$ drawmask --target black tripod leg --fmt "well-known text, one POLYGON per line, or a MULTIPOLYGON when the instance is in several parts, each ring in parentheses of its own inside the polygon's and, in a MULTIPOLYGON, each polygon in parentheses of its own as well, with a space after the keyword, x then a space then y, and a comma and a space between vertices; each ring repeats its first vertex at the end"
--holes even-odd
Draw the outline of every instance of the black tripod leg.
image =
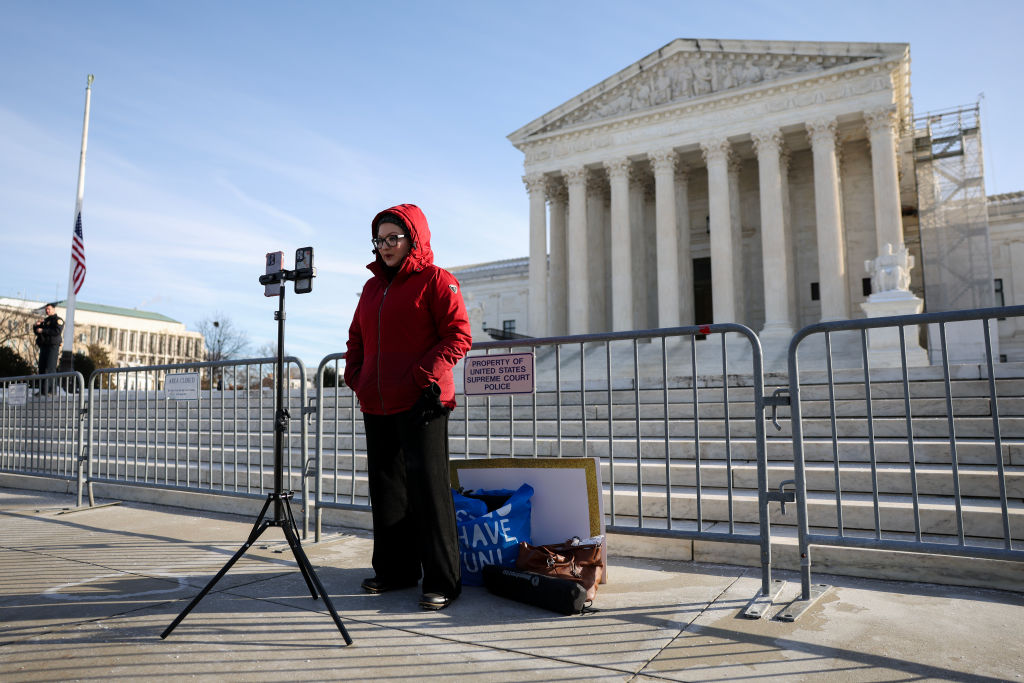
MULTIPOLYGON (((288 498, 284 498, 283 502, 286 518, 281 525, 294 556, 296 547, 299 543, 297 529, 294 519, 289 500, 288 498), (293 532, 289 534, 289 529, 293 532)), ((310 576, 306 566, 301 562, 297 562, 301 573, 314 600, 319 597, 317 590, 310 576)))
POLYGON ((291 527, 285 526, 284 531, 296 561, 303 570, 305 576, 314 583, 331 615, 346 644, 351 645, 353 641, 344 626, 328 594, 319 580, 300 544, 297 536, 291 527))
POLYGON ((233 556, 167 628, 161 635, 161 639, 165 639, 202 599, 242 556, 268 527, 270 523, 263 520, 271 499, 269 496, 267 501, 264 505, 247 540, 233 556))

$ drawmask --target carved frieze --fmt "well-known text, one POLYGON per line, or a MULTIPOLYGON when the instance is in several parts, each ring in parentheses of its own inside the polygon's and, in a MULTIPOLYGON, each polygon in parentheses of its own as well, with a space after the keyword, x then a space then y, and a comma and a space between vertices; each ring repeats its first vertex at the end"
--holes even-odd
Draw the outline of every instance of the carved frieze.
POLYGON ((558 117, 548 119, 538 127, 527 126, 513 136, 515 145, 524 153, 525 167, 555 170, 559 160, 592 163, 605 159, 604 149, 612 148, 637 153, 662 146, 666 140, 689 139, 693 144, 708 127, 721 131, 756 128, 763 119, 779 119, 778 114, 813 117, 816 110, 836 111, 835 102, 849 98, 861 98, 892 87, 901 56, 887 55, 887 61, 879 62, 880 54, 840 56, 799 56, 795 55, 685 52, 673 54, 639 71, 614 81, 596 95, 558 117), (606 119, 597 111, 599 103, 619 97, 629 92, 629 108, 606 119), (725 73, 723 64, 743 68, 725 73), (757 67, 760 81, 751 67, 757 67), (649 81, 646 88, 636 84, 649 81), (633 107, 635 89, 637 106, 633 107), (791 78, 802 73, 804 78, 791 78))
MULTIPOLYGON (((773 81, 796 75, 820 72, 869 58, 849 56, 805 56, 798 55, 717 53, 713 54, 676 53, 655 66, 609 89, 585 105, 550 123, 535 132, 544 133, 581 123, 611 118, 671 103, 675 103, 773 81)), ((812 105, 825 96, 820 93, 795 93, 796 106, 812 105)))

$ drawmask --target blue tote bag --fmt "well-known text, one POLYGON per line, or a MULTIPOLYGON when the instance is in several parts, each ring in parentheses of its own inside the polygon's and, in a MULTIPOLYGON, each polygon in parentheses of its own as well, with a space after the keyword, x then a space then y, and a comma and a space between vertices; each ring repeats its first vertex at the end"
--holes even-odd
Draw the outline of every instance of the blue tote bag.
POLYGON ((535 490, 525 482, 518 490, 477 491, 476 494, 489 496, 508 495, 506 503, 488 513, 486 504, 480 500, 465 496, 456 491, 452 491, 456 512, 456 521, 459 540, 462 584, 476 586, 483 585, 482 568, 488 565, 515 567, 520 541, 530 542, 531 498, 535 490))

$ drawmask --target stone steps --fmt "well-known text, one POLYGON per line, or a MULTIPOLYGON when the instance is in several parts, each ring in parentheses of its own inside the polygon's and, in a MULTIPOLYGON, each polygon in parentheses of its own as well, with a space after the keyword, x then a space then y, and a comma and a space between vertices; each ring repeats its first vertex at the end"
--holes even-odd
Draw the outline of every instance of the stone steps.
MULTIPOLYGON (((196 451, 263 452, 274 449, 273 435, 192 434, 175 439, 173 434, 161 439, 157 434, 121 432, 95 435, 92 444, 93 453, 124 453, 126 448, 151 453, 166 453, 168 457, 183 456, 196 451)), ((513 443, 505 436, 490 440, 490 455, 507 456, 514 445, 514 454, 521 457, 549 456, 577 457, 586 455, 607 459, 610 447, 617 458, 640 456, 644 461, 664 457, 665 443, 663 439, 613 438, 610 444, 607 436, 588 434, 587 449, 579 437, 564 434, 561 441, 548 437, 534 439, 530 436, 517 436, 513 443)), ((728 455, 735 460, 753 460, 756 456, 756 441, 748 437, 721 438, 702 435, 700 439, 674 438, 668 443, 672 460, 682 459, 723 460, 728 455)), ((960 464, 994 464, 994 442, 990 439, 958 438, 956 446, 957 460, 960 464)), ((914 442, 914 461, 923 464, 947 464, 952 462, 952 450, 948 438, 921 438, 914 442)), ((876 462, 908 462, 909 448, 906 439, 878 437, 872 442, 876 462)), ((837 445, 842 462, 866 462, 871 459, 872 441, 861 437, 855 439, 845 438, 837 445)), ((804 439, 805 460, 809 462, 833 461, 833 444, 831 438, 804 439)), ((330 460, 337 451, 344 458, 354 447, 350 436, 329 436, 322 438, 323 459, 330 460)), ((1008 465, 1024 465, 1024 440, 1005 438, 1001 445, 1002 461, 1008 465)), ((774 437, 765 442, 768 461, 793 459, 791 439, 774 437)), ((468 454, 474 457, 487 455, 487 439, 473 437, 468 440, 468 454)), ((73 443, 66 438, 43 439, 50 453, 73 448, 73 443)), ((467 441, 454 434, 450 439, 450 450, 455 458, 467 453, 467 441)), ((285 436, 284 450, 298 453, 301 449, 301 437, 297 432, 285 436)), ((354 446, 358 454, 365 449, 365 439, 357 434, 354 446)), ((310 458, 315 453, 315 442, 311 437, 309 447, 310 458)))
MULTIPOLYGON (((611 468, 606 461, 601 463, 602 481, 635 486, 639 477, 645 485, 664 486, 668 477, 672 486, 696 486, 697 466, 692 462, 672 462, 667 469, 663 462, 644 462, 638 470, 634 462, 616 460, 613 481, 611 468)), ((962 466, 957 469, 960 496, 983 497, 998 495, 998 477, 994 467, 962 466)), ((954 496, 954 482, 952 472, 948 466, 918 464, 916 468, 916 484, 919 495, 954 496)), ((875 466, 880 493, 910 494, 913 490, 909 465, 901 464, 884 464, 875 466)), ((871 466, 860 463, 843 463, 838 470, 843 493, 872 491, 871 466)), ((808 491, 835 491, 835 470, 830 464, 811 464, 805 468, 808 491)), ((700 469, 701 486, 725 488, 729 483, 728 469, 723 461, 702 462, 700 469)), ((757 467, 753 461, 732 464, 732 486, 739 490, 757 490, 757 467)), ((1009 467, 1004 469, 1007 498, 1024 500, 1024 467, 1009 467)), ((772 464, 766 470, 768 488, 775 490, 784 481, 792 480, 795 474, 791 465, 772 464)))
MULTIPOLYGON (((547 438, 516 437, 514 444, 506 437, 490 441, 490 456, 602 457, 607 458, 610 450, 617 457, 635 457, 638 452, 643 459, 664 457, 665 443, 663 439, 613 439, 609 446, 609 438, 588 435, 587 449, 579 437, 547 438)), ((699 451, 701 459, 724 459, 728 450, 733 458, 754 459, 756 455, 756 441, 751 438, 711 438, 702 435, 700 439, 686 438, 672 439, 669 443, 671 458, 695 459, 699 451)), ((994 464, 994 442, 990 439, 958 439, 957 448, 958 461, 967 464, 994 464)), ((919 462, 951 463, 951 450, 948 438, 920 439, 915 441, 915 460, 919 462)), ((905 439, 875 438, 874 443, 875 459, 882 461, 908 461, 908 445, 905 439)), ((840 460, 869 461, 871 456, 871 443, 867 438, 843 439, 839 444, 840 460)), ((809 438, 804 440, 805 461, 832 461, 832 440, 828 438, 809 438)), ((766 443, 766 455, 769 460, 792 460, 793 451, 791 439, 769 439, 766 443)), ((1024 464, 1024 441, 1004 438, 1001 445, 1002 459, 1006 464, 1024 464)), ((468 452, 472 457, 482 457, 488 454, 486 439, 470 438, 468 452)), ((467 453, 465 439, 450 438, 450 450, 455 458, 467 453)), ((362 438, 357 438, 357 448, 362 447, 362 438)))
MULTIPOLYGON (((620 514, 635 518, 641 511, 645 517, 664 519, 670 512, 673 519, 693 520, 697 518, 698 491, 691 487, 673 487, 667 496, 664 489, 645 488, 640 496, 635 486, 617 485, 613 497, 609 490, 605 490, 605 513, 610 516, 620 514)), ((961 501, 961 511, 965 533, 970 536, 998 539, 1004 535, 999 501, 986 498, 963 497, 961 501)), ((948 536, 957 534, 955 503, 951 497, 937 496, 919 496, 918 511, 922 533, 948 536)), ((914 504, 909 496, 894 494, 880 494, 878 505, 879 524, 882 531, 914 532, 914 504)), ((871 495, 860 493, 846 493, 842 499, 843 524, 846 529, 871 530, 875 528, 875 505, 871 495)), ((807 504, 809 524, 813 527, 834 528, 836 524, 836 503, 834 495, 808 491, 807 504)), ((705 487, 700 492, 701 515, 704 520, 725 521, 730 520, 729 491, 705 487)), ((758 520, 757 491, 733 489, 732 494, 732 520, 756 525, 758 520)), ((1014 539, 1024 538, 1024 502, 1015 500, 1008 503, 1010 532, 1014 539)), ((795 508, 787 505, 787 514, 783 514, 778 503, 769 506, 772 525, 793 525, 797 523, 795 508)))
MULTIPOLYGON (((206 410, 189 412, 159 409, 140 410, 133 409, 112 415, 100 414, 102 424, 111 428, 141 422, 162 424, 167 429, 193 428, 197 425, 220 424, 255 425, 274 422, 275 411, 271 409, 206 410)), ((469 407, 470 423, 486 422, 489 414, 491 423, 508 422, 511 413, 518 422, 569 420, 579 421, 583 413, 589 421, 608 421, 607 404, 596 404, 596 399, 589 399, 584 413, 579 403, 547 404, 515 404, 510 408, 508 404, 469 407)), ((665 402, 660 400, 635 403, 631 396, 616 400, 612 410, 612 421, 635 421, 638 412, 641 420, 663 420, 665 415, 665 402)), ((700 419, 721 420, 726 416, 726 405, 720 401, 701 401, 695 405, 692 401, 668 402, 668 415, 671 420, 693 420, 695 412, 700 419)), ((953 397, 954 414, 961 417, 991 416, 991 399, 986 395, 953 397)), ((922 397, 910 399, 910 413, 916 417, 945 417, 948 413, 946 397, 922 397)), ((872 414, 876 417, 902 417, 907 413, 903 397, 883 398, 872 396, 872 414)), ((866 416, 866 400, 862 397, 837 399, 834 406, 836 416, 842 418, 862 418, 866 416)), ((827 400, 808 401, 805 397, 800 404, 803 418, 829 417, 834 410, 827 400)), ((752 420, 755 416, 754 402, 730 398, 727 415, 734 420, 752 420)), ((1008 417, 1024 415, 1024 397, 999 397, 999 414, 1008 417)), ((330 414, 325 417, 325 424, 350 426, 354 411, 349 407, 335 411, 328 406, 330 414)), ((453 423, 465 421, 465 407, 460 407, 453 412, 451 419, 453 423)), ((782 406, 778 412, 780 420, 790 418, 790 409, 782 406)), ((361 426, 362 418, 357 408, 354 421, 361 426)))
MULTIPOLYGON (((668 489, 647 484, 640 490, 624 478, 615 482, 613 496, 611 486, 605 484, 603 493, 606 522, 627 525, 636 523, 638 511, 642 509, 649 525, 663 525, 671 506, 672 527, 696 523, 698 495, 696 487, 675 485, 668 489)), ((966 536, 999 540, 1003 533, 1000 501, 971 495, 988 483, 984 474, 974 472, 962 478, 961 513, 966 536)), ((933 486, 929 481, 929 473, 919 473, 919 511, 921 531, 942 542, 956 536, 956 505, 952 495, 946 495, 941 482, 933 486)), ((701 518, 704 523, 726 523, 730 520, 729 492, 725 487, 724 467, 702 472, 703 481, 700 491, 701 518)), ((914 532, 914 507, 912 498, 906 493, 886 492, 879 494, 878 509, 880 527, 883 532, 914 532)), ((861 493, 844 493, 842 503, 844 531, 872 531, 875 527, 874 497, 861 493)), ((809 490, 807 503, 809 524, 822 529, 834 529, 836 521, 836 499, 833 493, 809 490)), ((732 492, 732 519, 735 523, 758 524, 757 489, 735 487, 732 492)), ((1009 486, 1018 497, 1008 500, 1010 531, 1014 539, 1024 538, 1024 503, 1019 496, 1024 484, 1024 471, 1018 470, 1008 476, 1009 486)), ((353 493, 359 501, 368 497, 365 475, 333 480, 328 471, 324 481, 325 500, 329 502, 336 489, 345 500, 353 493)), ((794 527, 797 521, 794 505, 787 505, 785 515, 776 502, 769 505, 772 527, 794 527)), ((826 482, 825 473, 818 473, 808 481, 813 483, 816 475, 826 482)), ((743 474, 756 480, 756 472, 743 474)))
MULTIPOLYGON (((210 398, 205 393, 199 403, 175 402, 148 392, 121 392, 117 400, 101 397, 86 406, 98 411, 145 412, 204 412, 260 411, 273 416, 275 398, 267 393, 252 395, 230 392, 217 392, 210 398)), ((632 382, 612 382, 612 397, 615 404, 629 405, 637 401, 642 404, 659 404, 666 400, 673 405, 694 403, 694 390, 690 378, 674 378, 667 391, 647 382, 637 391, 632 382)), ((836 400, 863 400, 865 393, 862 373, 836 373, 836 383, 830 392, 824 376, 801 383, 801 397, 804 402, 827 401, 832 392, 836 400)), ((940 368, 911 368, 908 388, 912 399, 945 399, 946 389, 940 368)), ((564 406, 577 406, 581 403, 579 387, 563 381, 561 396, 551 388, 544 389, 542 380, 535 396, 514 396, 513 403, 517 406, 553 406, 559 403, 564 406)), ((957 378, 957 366, 952 366, 951 398, 991 398, 988 379, 977 377, 977 366, 962 366, 973 370, 974 379, 957 378)), ((1002 398, 1024 396, 1024 369, 1018 367, 1016 376, 1000 377, 1011 364, 997 365, 996 395, 1002 398)), ((874 399, 902 399, 904 389, 901 376, 890 371, 881 382, 872 379, 871 394, 874 399)), ((696 395, 699 403, 722 403, 725 394, 719 377, 698 377, 696 395)), ((729 375, 729 401, 740 403, 753 401, 753 386, 750 377, 729 375)), ((351 394, 345 387, 336 392, 328 389, 319 400, 330 412, 350 410, 354 404, 351 394)), ((608 397, 607 382, 587 382, 586 404, 606 403, 608 397)), ((38 411, 58 410, 58 403, 39 401, 27 406, 38 411)), ((788 383, 775 381, 768 377, 764 386, 766 395, 780 388, 788 388, 788 383)), ((489 402, 493 409, 509 404, 509 397, 490 397, 489 402)), ((488 399, 470 396, 468 402, 471 407, 486 405, 488 399)), ((294 393, 287 398, 287 406, 299 405, 300 396, 294 393)), ((467 396, 458 396, 460 406, 467 403, 467 396)), ((312 403, 317 396, 311 391, 306 399, 312 403)))
MULTIPOLYGON (((711 438, 753 439, 757 433, 754 420, 723 420, 705 419, 696 424, 691 420, 669 420, 667 427, 664 419, 606 421, 594 419, 586 421, 586 436, 597 440, 611 436, 617 439, 663 440, 667 432, 671 439, 711 438)), ((173 425, 156 421, 142 424, 121 424, 94 431, 94 438, 135 442, 161 438, 172 441, 176 433, 182 441, 188 433, 205 439, 230 437, 243 440, 248 433, 250 440, 272 437, 271 427, 264 426, 209 422, 173 425)), ((876 438, 906 438, 909 422, 903 417, 876 417, 869 422, 866 418, 837 418, 835 422, 822 418, 805 418, 802 423, 804 439, 836 436, 842 439, 867 438, 870 425, 876 438)), ((581 438, 584 432, 584 423, 566 417, 562 422, 493 420, 489 423, 470 422, 469 438, 507 439, 513 432, 517 438, 532 438, 535 427, 537 438, 581 438)), ((953 429, 958 439, 994 438, 995 433, 993 417, 954 417, 953 429)), ((945 417, 914 417, 909 423, 915 439, 948 439, 950 424, 945 417)), ((1004 439, 1024 439, 1024 417, 999 416, 999 436, 1004 439)), ((765 425, 766 437, 774 439, 791 438, 791 424, 780 419, 781 429, 776 430, 770 422, 765 425)), ((449 437, 458 440, 467 435, 464 422, 453 420, 449 426, 449 437)), ((38 432, 41 437, 58 437, 60 431, 41 428, 38 432)), ((299 425, 293 425, 289 433, 290 438, 300 438, 299 425)), ((309 437, 316 434, 310 428, 309 437)))
MULTIPOLYGON (((904 581, 915 581, 951 585, 971 586, 1020 592, 1024 589, 1024 563, 978 558, 830 546, 811 546, 812 581, 818 582, 820 574, 835 574, 904 581)), ((668 559, 677 559, 760 567, 761 559, 759 545, 629 534, 609 533, 608 544, 610 554, 668 559)), ((799 572, 802 564, 795 527, 777 525, 771 528, 771 556, 773 569, 799 572)), ((737 523, 732 526, 734 532, 756 540, 760 529, 755 524, 737 523)), ((984 538, 968 538, 964 541, 971 546, 1002 547, 999 543, 984 538)), ((728 523, 710 522, 704 525, 703 531, 724 533, 730 531, 728 523)), ((913 534, 889 532, 882 537, 893 540, 913 540, 913 534)), ((950 536, 937 537, 925 535, 922 540, 938 543, 950 543, 950 536)), ((874 536, 869 532, 850 530, 846 536, 874 536)), ((623 526, 635 526, 637 520, 622 517, 623 526)), ((695 525, 679 523, 678 527, 695 525)))

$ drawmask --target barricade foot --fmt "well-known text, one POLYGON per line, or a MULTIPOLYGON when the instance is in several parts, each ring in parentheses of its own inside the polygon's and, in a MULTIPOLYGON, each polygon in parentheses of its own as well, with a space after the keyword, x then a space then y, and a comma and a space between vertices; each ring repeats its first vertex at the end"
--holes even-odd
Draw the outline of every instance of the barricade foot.
POLYGON ((765 594, 759 592, 751 601, 743 612, 743 616, 750 619, 759 619, 763 617, 765 613, 775 602, 786 583, 785 581, 777 580, 773 580, 769 588, 769 592, 765 594))
POLYGON ((812 584, 810 587, 809 596, 806 600, 801 598, 793 601, 788 607, 779 614, 777 618, 781 621, 794 622, 832 587, 825 584, 812 584))

